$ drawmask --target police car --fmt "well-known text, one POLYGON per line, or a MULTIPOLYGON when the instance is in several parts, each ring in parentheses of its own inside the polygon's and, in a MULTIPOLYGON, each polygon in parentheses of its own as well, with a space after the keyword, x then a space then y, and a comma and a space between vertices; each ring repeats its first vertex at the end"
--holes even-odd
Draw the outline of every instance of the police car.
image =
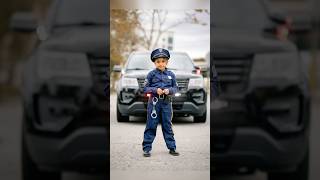
MULTIPOLYGON (((173 96, 173 104, 172 102, 174 116, 187 116, 191 115, 194 116, 194 122, 205 122, 207 114, 206 102, 207 100, 207 93, 204 84, 204 80, 198 68, 194 65, 192 60, 186 53, 180 52, 170 52, 171 56, 167 68, 171 71, 175 73, 179 91, 173 96)), ((117 122, 129 122, 129 116, 142 116, 146 117, 146 110, 148 98, 148 94, 144 94, 143 91, 144 83, 148 72, 155 68, 154 64, 150 60, 150 52, 132 52, 129 57, 123 69, 116 65, 113 69, 116 72, 121 72, 121 78, 118 83, 117 88, 117 122)))
POLYGON ((288 179, 293 180, 308 180, 309 150, 310 104, 310 97, 308 79, 304 70, 302 60, 296 47, 291 41, 284 41, 275 34, 270 29, 276 30, 284 20, 274 20, 267 12, 266 1, 262 0, 215 0, 216 9, 213 13, 214 21, 210 31, 216 36, 212 43, 214 50, 211 63, 215 67, 220 85, 214 84, 218 81, 212 81, 211 88, 218 87, 220 92, 218 97, 211 98, 212 102, 210 107, 213 117, 211 133, 213 142, 212 154, 213 162, 212 167, 216 172, 249 173, 259 170, 266 172, 268 180, 288 179))
POLYGON ((49 13, 43 24, 37 26, 32 16, 14 16, 11 23, 13 29, 20 31, 36 31, 38 37, 31 55, 26 60, 23 73, 22 98, 23 109, 21 141, 22 179, 27 180, 43 179, 58 180, 62 179, 63 172, 70 171, 85 173, 100 173, 105 175, 109 159, 108 142, 108 131, 106 117, 109 113, 109 109, 105 106, 109 101, 109 96, 106 97, 108 80, 106 72, 109 68, 109 51, 107 33, 109 29, 108 16, 106 12, 107 2, 102 0, 55 0, 49 9, 49 13))

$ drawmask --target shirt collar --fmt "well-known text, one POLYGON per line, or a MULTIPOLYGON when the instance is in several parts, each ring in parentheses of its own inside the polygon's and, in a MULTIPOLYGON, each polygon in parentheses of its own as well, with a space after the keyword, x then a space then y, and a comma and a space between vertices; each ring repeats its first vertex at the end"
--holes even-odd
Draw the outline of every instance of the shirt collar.
POLYGON ((167 74, 168 70, 167 72, 167 68, 166 67, 164 71, 162 71, 156 68, 157 72, 159 73, 164 72, 162 73, 167 74))

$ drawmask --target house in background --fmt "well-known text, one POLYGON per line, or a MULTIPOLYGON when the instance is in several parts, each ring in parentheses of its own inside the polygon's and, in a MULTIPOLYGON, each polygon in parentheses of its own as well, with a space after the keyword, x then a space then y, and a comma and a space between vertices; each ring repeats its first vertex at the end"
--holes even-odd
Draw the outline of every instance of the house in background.
POLYGON ((172 31, 168 31, 168 32, 163 33, 160 38, 158 43, 159 47, 161 47, 165 49, 172 50, 174 49, 174 33, 172 31))

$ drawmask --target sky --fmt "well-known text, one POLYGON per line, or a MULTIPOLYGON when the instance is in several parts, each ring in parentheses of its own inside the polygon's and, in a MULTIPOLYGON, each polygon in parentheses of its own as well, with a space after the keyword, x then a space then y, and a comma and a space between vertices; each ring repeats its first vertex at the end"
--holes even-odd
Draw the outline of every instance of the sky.
MULTIPOLYGON (((204 22, 208 25, 202 26, 204 25, 185 23, 180 25, 174 28, 170 29, 170 31, 174 32, 174 51, 183 51, 188 53, 191 58, 204 58, 207 53, 209 52, 210 48, 210 15, 205 13, 201 13, 197 18, 202 22, 204 22)), ((164 26, 168 26, 184 18, 185 16, 185 10, 169 10, 167 20, 164 26)), ((144 22, 146 27, 150 27, 150 22, 144 22)))

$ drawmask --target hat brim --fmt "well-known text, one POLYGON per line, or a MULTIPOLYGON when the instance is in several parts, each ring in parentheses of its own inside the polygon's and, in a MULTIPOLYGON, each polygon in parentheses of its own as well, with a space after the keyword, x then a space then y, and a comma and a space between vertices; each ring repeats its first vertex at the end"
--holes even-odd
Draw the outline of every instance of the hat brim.
POLYGON ((159 53, 155 55, 150 59, 153 61, 157 58, 162 58, 160 57, 165 58, 169 58, 167 59, 171 58, 166 54, 164 53, 159 53))

